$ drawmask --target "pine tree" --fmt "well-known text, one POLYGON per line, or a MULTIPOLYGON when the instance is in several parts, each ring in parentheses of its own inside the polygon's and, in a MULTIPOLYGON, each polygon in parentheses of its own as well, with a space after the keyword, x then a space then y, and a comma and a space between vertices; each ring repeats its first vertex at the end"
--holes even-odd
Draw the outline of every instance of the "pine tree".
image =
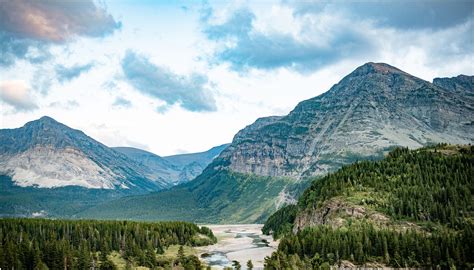
POLYGON ((234 270, 241 270, 241 265, 239 261, 234 260, 232 263, 234 270))
POLYGON ((253 265, 252 261, 250 260, 248 260, 246 266, 247 264, 247 269, 250 270, 252 270, 254 266, 253 265))

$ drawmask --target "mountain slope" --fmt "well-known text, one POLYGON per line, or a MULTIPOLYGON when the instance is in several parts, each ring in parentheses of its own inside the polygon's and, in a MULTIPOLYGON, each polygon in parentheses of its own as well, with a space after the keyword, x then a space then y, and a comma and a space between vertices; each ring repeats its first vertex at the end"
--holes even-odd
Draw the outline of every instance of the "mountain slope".
POLYGON ((79 213, 77 217, 86 218, 117 219, 150 220, 176 220, 193 221, 203 223, 239 223, 262 222, 277 208, 275 199, 285 188, 294 184, 293 180, 285 178, 265 177, 236 173, 225 170, 215 170, 208 168, 193 181, 163 191, 137 196, 130 196, 107 202, 79 213))
POLYGON ((460 75, 458 75, 458 76, 450 78, 436 78, 433 80, 433 84, 446 89, 454 91, 465 92, 471 93, 471 95, 474 94, 474 76, 460 75))
POLYGON ((183 168, 193 163, 197 163, 200 166, 206 167, 213 159, 219 156, 219 154, 230 144, 225 144, 216 146, 208 150, 203 152, 193 153, 181 154, 163 157, 163 158, 179 168, 183 168))
MULTIPOLYGON (((284 234, 277 252, 267 262, 267 269, 279 269, 276 264, 295 254, 299 243, 307 243, 298 250, 298 258, 308 257, 312 258, 318 253, 319 263, 340 264, 337 260, 346 260, 357 265, 369 263, 380 266, 389 265, 397 267, 416 266, 447 266, 454 265, 465 267, 470 264, 474 263, 472 239, 474 211, 474 146, 440 145, 416 150, 398 149, 391 152, 384 160, 375 162, 363 161, 343 168, 334 173, 313 182, 300 198, 297 206, 291 206, 282 209, 270 217, 264 228, 265 232, 280 236, 284 234), (314 243, 314 239, 319 239, 320 243, 314 243), (339 253, 339 259, 332 256, 339 253)), ((317 262, 301 262, 307 266, 317 262)))
POLYGON ((157 155, 143 150, 130 147, 113 147, 113 149, 127 155, 128 157, 145 166, 153 173, 149 176, 153 179, 162 179, 173 184, 174 185, 187 182, 192 180, 202 173, 205 167, 211 163, 213 159, 219 155, 225 148, 228 144, 214 147, 209 150, 204 152, 176 155, 164 157, 161 157, 157 155))
POLYGON ((228 169, 239 172, 271 176, 286 176, 299 178, 324 174, 356 160, 375 156, 380 157, 389 149, 395 146, 406 146, 414 148, 438 142, 469 143, 473 141, 474 127, 470 119, 474 119, 474 101, 468 97, 465 91, 454 92, 434 85, 386 64, 366 63, 344 78, 325 93, 319 96, 302 102, 287 116, 260 119, 237 134, 232 143, 218 158, 229 161, 228 169))
POLYGON ((294 196, 306 186, 308 177, 320 176, 357 160, 382 158, 394 146, 405 146, 415 148, 438 142, 463 143, 472 143, 474 139, 474 127, 470 119, 474 119, 474 103, 462 92, 454 93, 408 74, 386 64, 368 63, 358 68, 322 95, 302 102, 288 115, 262 118, 242 130, 234 137, 233 141, 204 171, 194 182, 165 191, 143 196, 136 196, 118 200, 113 203, 87 210, 80 214, 86 217, 103 217, 112 218, 113 214, 122 213, 121 217, 138 217, 133 214, 142 211, 144 203, 151 209, 139 218, 147 219, 180 219, 184 217, 188 220, 222 222, 253 222, 264 219, 281 205, 294 202, 294 196), (248 198, 258 195, 259 204, 249 203, 248 198), (262 181, 277 181, 273 188, 262 181), (234 215, 235 211, 249 214, 241 216, 234 215), (180 198, 187 203, 183 203, 175 198, 180 198), (250 180, 252 186, 246 186, 250 180))
POLYGON ((169 182, 171 185, 175 185, 179 183, 179 178, 180 170, 175 166, 163 158, 157 155, 147 151, 140 149, 129 147, 113 147, 111 148, 125 155, 129 158, 149 169, 149 173, 148 177, 152 179, 162 179, 162 181, 169 182))
POLYGON ((11 176, 15 184, 24 187, 32 187, 47 188, 71 186, 79 186, 94 189, 130 189, 140 191, 150 191, 168 187, 170 185, 162 180, 153 181, 147 178, 147 170, 132 160, 85 135, 82 131, 72 129, 60 123, 49 117, 43 117, 38 120, 27 123, 21 128, 0 130, 0 174, 11 176))

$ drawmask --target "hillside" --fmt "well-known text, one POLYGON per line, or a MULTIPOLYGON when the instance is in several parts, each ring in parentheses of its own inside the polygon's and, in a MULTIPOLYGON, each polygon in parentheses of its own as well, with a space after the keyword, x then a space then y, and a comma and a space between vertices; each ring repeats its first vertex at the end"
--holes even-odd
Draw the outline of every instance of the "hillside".
POLYGON ((273 233, 277 237, 283 236, 278 250, 267 263, 267 269, 280 269, 274 264, 281 260, 288 261, 291 256, 297 256, 302 264, 311 264, 327 262, 331 264, 339 264, 344 261, 360 265, 368 263, 398 267, 411 266, 455 265, 465 267, 474 263, 472 242, 474 223, 474 146, 463 146, 441 145, 414 150, 403 148, 395 149, 383 160, 375 162, 365 161, 346 166, 334 173, 313 182, 299 199, 297 206, 290 206, 282 209, 269 218, 264 228, 265 233, 273 233), (315 258, 316 253, 319 261, 305 261, 303 257, 315 258))
POLYGON ((190 174, 187 164, 180 163, 176 165, 152 153, 133 148, 110 148, 88 136, 81 131, 73 129, 47 116, 27 123, 23 127, 12 129, 0 129, 0 216, 24 216, 75 217, 75 214, 100 203, 128 195, 141 194, 168 188, 177 184, 191 180, 196 174, 201 172, 206 163, 210 163, 216 154, 223 147, 216 147, 207 152, 186 155, 194 170, 190 174))
POLYGON ((450 78, 436 78, 433 80, 433 84, 446 89, 453 91, 462 92, 466 92, 470 93, 471 97, 472 98, 474 94, 474 76, 460 75, 458 75, 458 76, 450 78))
POLYGON ((204 152, 192 153, 169 156, 162 157, 144 150, 130 147, 111 147, 115 150, 124 154, 131 159, 148 168, 151 173, 150 173, 149 177, 153 179, 161 179, 175 185, 190 181, 197 177, 212 161, 216 157, 229 145, 225 144, 223 145, 214 147, 204 152))
POLYGON ((147 179, 148 170, 119 152, 113 150, 88 136, 81 131, 73 129, 46 116, 37 120, 29 122, 22 127, 14 129, 0 129, 0 174, 10 176, 16 185, 24 187, 53 188, 71 186, 78 186, 91 189, 128 189, 140 191, 149 191, 162 189, 171 185, 161 179, 147 179))
POLYGON ((172 185, 176 185, 178 183, 177 179, 180 172, 175 166, 167 161, 161 157, 155 154, 144 150, 131 147, 112 147, 112 149, 125 155, 130 159, 145 167, 149 170, 149 177, 153 179, 161 179, 168 182, 172 185))
POLYGON ((467 144, 474 141, 474 126, 470 120, 474 118, 474 103, 464 91, 455 92, 439 87, 386 64, 368 63, 359 67, 324 94, 299 103, 288 115, 262 118, 238 132, 231 143, 192 183, 172 188, 167 191, 125 198, 84 211, 78 215, 93 218, 112 218, 117 215, 122 218, 157 219, 179 219, 184 217, 191 221, 236 222, 257 222, 263 220, 282 205, 295 202, 295 198, 308 184, 311 177, 319 177, 358 160, 380 159, 393 148, 399 146, 414 148, 440 142, 467 144), (248 199, 257 195, 257 199, 249 203, 248 199))
POLYGON ((288 115, 281 117, 271 117, 260 119, 237 134, 232 143, 219 157, 228 162, 227 167, 233 171, 268 176, 284 176, 299 178, 322 175, 358 160, 383 156, 389 149, 398 146, 416 148, 435 143, 446 142, 464 144, 473 142, 474 127, 470 119, 474 119, 474 101, 466 90, 453 91, 437 86, 384 63, 368 63, 359 67, 322 95, 300 102, 288 115))
POLYGON ((182 222, 159 222, 150 223, 123 221, 83 221, 34 219, 0 219, 0 232, 9 232, 0 234, 0 268, 5 269, 115 269, 120 265, 120 269, 139 269, 170 268, 175 264, 179 264, 187 269, 201 269, 201 263, 196 256, 180 256, 173 258, 164 255, 166 249, 173 245, 201 246, 216 243, 216 238, 208 227, 199 227, 194 224, 182 222))
POLYGON ((162 157, 167 161, 173 164, 180 172, 178 179, 178 183, 183 183, 194 179, 203 172, 203 170, 230 144, 226 144, 217 146, 203 152, 182 154, 162 157))
POLYGON ((277 207, 275 198, 280 197, 280 204, 285 203, 285 198, 281 191, 287 188, 295 186, 295 181, 287 178, 265 177, 237 173, 225 170, 215 170, 207 168, 202 174, 192 181, 167 190, 138 196, 130 196, 104 203, 86 210, 77 214, 78 217, 85 218, 116 219, 151 220, 173 220, 177 219, 202 223, 244 223, 263 222, 277 207))

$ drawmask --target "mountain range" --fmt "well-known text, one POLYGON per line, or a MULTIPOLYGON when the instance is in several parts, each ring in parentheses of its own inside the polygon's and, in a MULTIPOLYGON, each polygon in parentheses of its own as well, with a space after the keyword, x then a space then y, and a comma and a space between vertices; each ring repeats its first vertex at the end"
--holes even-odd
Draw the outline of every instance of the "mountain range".
POLYGON ((144 150, 131 147, 113 147, 111 148, 125 155, 132 160, 149 169, 152 173, 148 176, 152 179, 163 179, 172 185, 175 185, 187 182, 192 180, 199 175, 210 162, 220 154, 220 152, 226 148, 228 144, 218 146, 214 147, 204 152, 192 153, 175 155, 162 157, 144 150))
POLYGON ((136 196, 131 196, 105 203, 77 214, 82 217, 95 218, 167 219, 182 219, 200 222, 262 222, 281 205, 294 203, 297 195, 314 179, 355 161, 365 159, 380 159, 394 147, 401 146, 415 148, 442 142, 461 144, 471 144, 474 139, 474 101, 472 97, 472 76, 436 79, 431 83, 384 63, 368 63, 359 67, 322 95, 300 102, 288 115, 267 117, 259 119, 236 134, 231 144, 193 181, 159 192, 136 196))
MULTIPOLYGON (((14 214, 25 215, 40 211, 51 212, 51 208, 56 208, 54 204, 62 201, 61 196, 71 196, 71 192, 82 195, 80 206, 84 203, 89 207, 95 201, 100 202, 97 198, 99 193, 101 198, 117 197, 133 194, 140 194, 169 188, 175 185, 191 180, 201 172, 227 145, 218 146, 206 152, 172 156, 164 158, 144 150, 126 147, 120 147, 110 148, 88 136, 81 131, 73 129, 47 116, 27 123, 22 127, 13 129, 0 129, 0 175, 2 175, 2 188, 0 199, 6 203, 2 205, 1 214, 9 215, 14 214), (35 195, 44 203, 44 210, 36 202, 35 195), (23 196, 28 193, 29 199, 23 196)), ((71 211, 77 211, 75 206, 71 211)))
POLYGON ((474 121, 473 76, 462 75, 451 78, 436 78, 432 84, 385 63, 368 63, 359 67, 322 95, 300 102, 287 116, 273 116, 261 118, 237 133, 230 145, 222 145, 205 152, 164 157, 139 149, 127 147, 110 148, 96 141, 78 130, 71 129, 49 117, 30 122, 21 128, 0 130, 0 172, 2 176, 1 209, 2 215, 28 215, 45 212, 49 215, 88 218, 155 220, 177 219, 204 222, 261 222, 282 205, 295 203, 297 197, 311 181, 354 161, 365 159, 379 159, 396 146, 415 148, 442 142, 470 145, 474 139, 474 121), (71 205, 64 206, 65 197, 72 196, 71 205))

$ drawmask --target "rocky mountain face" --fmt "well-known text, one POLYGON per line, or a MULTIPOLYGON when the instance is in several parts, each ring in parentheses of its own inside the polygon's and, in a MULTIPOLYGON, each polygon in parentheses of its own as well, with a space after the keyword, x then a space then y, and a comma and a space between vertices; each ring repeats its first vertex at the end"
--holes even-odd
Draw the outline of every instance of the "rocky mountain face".
POLYGON ((172 156, 165 158, 143 150, 129 147, 116 147, 110 148, 85 135, 82 131, 70 128, 46 116, 28 123, 21 128, 0 130, 0 175, 10 176, 13 182, 17 185, 23 187, 53 188, 69 186, 77 186, 92 189, 128 189, 140 191, 153 191, 171 187, 178 184, 192 180, 224 149, 226 145, 213 148, 206 152, 172 156))
POLYGON ((229 144, 224 144, 212 148, 206 151, 202 152, 182 154, 162 157, 167 161, 174 165, 179 171, 178 183, 186 182, 192 180, 201 174, 203 171, 229 144))
POLYGON ((321 175, 357 160, 381 156, 394 146, 404 146, 415 148, 439 142, 446 142, 463 144, 472 143, 474 139, 474 101, 469 94, 472 88, 472 77, 464 76, 448 79, 436 79, 434 84, 420 79, 387 64, 379 63, 367 63, 354 71, 343 79, 324 94, 300 103, 287 116, 262 118, 240 131, 234 138, 233 142, 219 157, 221 167, 237 172, 255 174, 265 176, 286 176, 299 179, 305 177, 321 175))
POLYGON ((150 174, 147 176, 152 179, 161 179, 173 185, 184 183, 192 180, 202 173, 205 167, 211 163, 213 159, 219 155, 229 144, 225 144, 220 146, 214 147, 209 150, 204 152, 184 154, 162 157, 144 150, 128 147, 113 147, 113 149, 122 153, 150 170, 150 174))
POLYGON ((183 219, 200 222, 220 222, 227 223, 263 221, 281 205, 295 201, 293 196, 300 193, 309 184, 308 177, 321 175, 357 160, 379 158, 395 146, 417 148, 427 144, 442 142, 466 144, 474 142, 474 126, 471 120, 474 116, 474 102, 464 91, 456 92, 434 85, 386 64, 366 63, 344 78, 327 92, 319 96, 302 102, 287 116, 276 116, 261 118, 236 134, 231 144, 192 182, 161 192, 124 198, 102 205, 81 213, 82 218, 131 218, 151 220, 162 219, 183 219))
POLYGON ((454 91, 470 93, 471 95, 474 94, 474 76, 460 75, 455 77, 449 78, 436 78, 433 80, 433 84, 446 89, 454 91))
POLYGON ((43 117, 38 120, 27 123, 21 128, 0 130, 0 174, 10 176, 16 185, 24 187, 32 186, 42 188, 50 188, 70 186, 78 186, 93 189, 127 189, 147 191, 159 190, 171 185, 162 179, 151 179, 146 176, 150 174, 148 169, 133 161, 123 154, 113 150, 89 137, 81 131, 69 128, 49 117, 43 117))
POLYGON ((151 179, 160 179, 163 181, 169 182, 171 185, 175 185, 179 183, 178 180, 180 172, 175 166, 161 157, 157 155, 150 152, 144 150, 131 147, 111 147, 116 151, 120 152, 139 164, 144 167, 147 168, 148 172, 147 176, 151 179))

